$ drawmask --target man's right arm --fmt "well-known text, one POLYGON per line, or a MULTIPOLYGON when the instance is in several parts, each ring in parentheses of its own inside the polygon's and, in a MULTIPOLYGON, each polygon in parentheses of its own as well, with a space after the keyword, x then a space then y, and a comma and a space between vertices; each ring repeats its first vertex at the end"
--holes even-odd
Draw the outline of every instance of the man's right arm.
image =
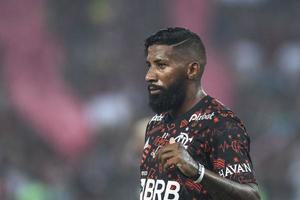
MULTIPOLYGON (((259 190, 256 184, 252 183, 239 183, 221 176, 205 168, 203 179, 201 180, 201 184, 208 193, 212 196, 214 200, 260 200, 259 190)), ((159 150, 157 159, 159 160, 162 165, 164 170, 168 170, 173 166, 177 166, 181 172, 189 178, 194 179, 198 175, 198 163, 194 160, 183 146, 179 143, 173 143, 165 146, 159 150)))

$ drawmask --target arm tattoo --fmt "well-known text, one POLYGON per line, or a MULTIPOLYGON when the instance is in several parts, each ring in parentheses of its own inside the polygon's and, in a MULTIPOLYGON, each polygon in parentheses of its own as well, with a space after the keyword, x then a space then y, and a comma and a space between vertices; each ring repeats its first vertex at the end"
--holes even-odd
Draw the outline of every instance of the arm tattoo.
POLYGON ((198 164, 184 148, 183 146, 179 146, 180 149, 181 147, 182 153, 182 162, 177 164, 177 167, 188 177, 195 177, 197 175, 198 171, 198 164))
POLYGON ((260 200, 260 197, 257 185, 253 184, 241 184, 219 176, 216 174, 208 170, 206 170, 204 178, 202 182, 201 183, 209 193, 210 193, 214 200, 260 200))

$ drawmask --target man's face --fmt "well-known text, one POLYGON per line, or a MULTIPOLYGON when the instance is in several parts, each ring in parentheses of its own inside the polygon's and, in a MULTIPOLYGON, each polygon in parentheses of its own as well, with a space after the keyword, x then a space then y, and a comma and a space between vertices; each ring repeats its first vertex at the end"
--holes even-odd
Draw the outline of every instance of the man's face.
POLYGON ((166 45, 153 45, 148 48, 147 62, 149 69, 145 78, 148 84, 149 98, 149 104, 153 111, 157 113, 178 109, 182 104, 185 98, 186 88, 186 82, 185 69, 182 62, 177 58, 175 54, 172 46, 166 45))

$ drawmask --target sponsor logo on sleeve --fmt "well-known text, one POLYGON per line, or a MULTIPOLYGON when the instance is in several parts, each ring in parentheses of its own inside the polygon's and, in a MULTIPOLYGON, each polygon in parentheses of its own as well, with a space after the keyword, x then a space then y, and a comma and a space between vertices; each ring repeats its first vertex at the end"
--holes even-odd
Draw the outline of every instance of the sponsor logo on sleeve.
POLYGON ((252 171, 249 163, 241 163, 239 164, 229 165, 222 169, 218 171, 219 175, 222 177, 227 177, 231 175, 243 173, 253 172, 252 171))

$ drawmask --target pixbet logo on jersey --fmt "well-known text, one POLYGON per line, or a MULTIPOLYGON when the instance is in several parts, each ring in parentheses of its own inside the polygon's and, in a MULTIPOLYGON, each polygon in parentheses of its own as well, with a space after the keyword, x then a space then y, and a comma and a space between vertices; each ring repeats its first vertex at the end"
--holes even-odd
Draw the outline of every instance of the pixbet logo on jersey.
POLYGON ((147 179, 143 178, 142 180, 141 178, 141 185, 140 200, 178 200, 179 198, 180 185, 178 182, 174 181, 165 181, 160 179, 154 180, 156 179, 147 179))
POLYGON ((190 117, 189 122, 194 121, 209 120, 211 120, 214 115, 214 112, 213 112, 209 114, 203 113, 205 114, 194 114, 190 117))

